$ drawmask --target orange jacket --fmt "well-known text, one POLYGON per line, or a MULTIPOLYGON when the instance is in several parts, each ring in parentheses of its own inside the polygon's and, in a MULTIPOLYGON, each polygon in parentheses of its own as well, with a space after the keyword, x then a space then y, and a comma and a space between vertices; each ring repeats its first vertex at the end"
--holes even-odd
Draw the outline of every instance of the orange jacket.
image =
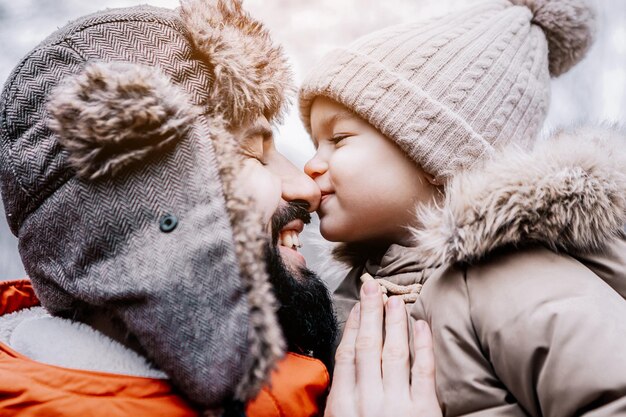
MULTIPOLYGON (((86 416, 101 417, 120 416, 198 416, 199 412, 177 395, 170 384, 163 380, 64 368, 33 361, 0 343, 0 416, 18 415, 23 417, 86 416)), ((318 360, 289 352, 271 375, 271 383, 261 391, 259 395, 246 406, 248 417, 267 416, 292 417, 305 417, 319 415, 329 382, 329 377, 325 366, 318 360)), ((40 304, 28 280, 0 282, 0 316, 40 304)))

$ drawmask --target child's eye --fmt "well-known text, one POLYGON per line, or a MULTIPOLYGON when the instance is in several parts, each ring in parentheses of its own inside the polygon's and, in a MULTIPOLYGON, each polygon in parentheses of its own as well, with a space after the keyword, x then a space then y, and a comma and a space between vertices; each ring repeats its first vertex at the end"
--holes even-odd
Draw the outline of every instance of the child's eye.
POLYGON ((352 135, 347 135, 343 134, 345 135, 336 135, 329 139, 329 141, 335 144, 335 145, 340 143, 341 142, 345 139, 351 136, 352 135))

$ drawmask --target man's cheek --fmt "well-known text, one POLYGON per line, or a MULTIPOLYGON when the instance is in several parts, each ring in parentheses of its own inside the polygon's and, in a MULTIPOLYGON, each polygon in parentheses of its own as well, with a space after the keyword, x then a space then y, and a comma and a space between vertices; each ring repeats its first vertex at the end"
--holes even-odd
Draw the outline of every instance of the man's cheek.
POLYGON ((256 160, 248 160, 244 165, 240 181, 244 194, 252 198, 254 202, 254 209, 261 213, 264 224, 268 224, 272 216, 278 207, 281 199, 281 187, 280 180, 273 175, 256 160))

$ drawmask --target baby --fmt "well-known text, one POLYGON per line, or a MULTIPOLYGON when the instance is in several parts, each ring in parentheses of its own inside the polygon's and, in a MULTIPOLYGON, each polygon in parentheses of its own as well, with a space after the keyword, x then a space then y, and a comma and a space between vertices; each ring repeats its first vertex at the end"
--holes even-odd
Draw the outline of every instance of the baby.
POLYGON ((565 72, 584 56, 592 42, 594 14, 582 0, 524 1, 491 0, 439 19, 394 27, 371 34, 327 55, 306 79, 300 93, 301 116, 318 150, 304 170, 321 188, 320 220, 323 237, 342 244, 335 253, 353 267, 334 294, 340 322, 345 323, 364 281, 377 280, 384 294, 402 296, 413 319, 425 319, 433 330, 438 395, 446 415, 613 415, 626 409, 626 357, 622 353, 626 340, 626 244, 623 231, 626 220, 626 155, 623 134, 611 129, 590 127, 560 132, 547 141, 534 143, 548 109, 551 79, 565 72))

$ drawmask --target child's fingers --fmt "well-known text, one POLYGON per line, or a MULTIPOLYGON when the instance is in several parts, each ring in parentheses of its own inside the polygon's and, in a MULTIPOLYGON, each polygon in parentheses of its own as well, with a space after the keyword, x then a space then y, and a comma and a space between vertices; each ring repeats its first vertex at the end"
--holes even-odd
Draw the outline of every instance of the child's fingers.
POLYGON ((409 343, 407 321, 407 316, 403 300, 399 296, 389 298, 386 307, 385 328, 386 332, 382 355, 383 384, 385 392, 394 393, 399 396, 399 399, 405 401, 409 398, 410 393, 409 380, 410 374, 409 351, 409 343))
POLYGON ((347 320, 341 342, 337 349, 335 357, 335 365, 331 389, 328 397, 325 411, 325 415, 330 416, 344 416, 348 417, 352 416, 356 416, 356 378, 355 355, 355 347, 356 339, 359 327, 360 315, 360 307, 358 303, 353 307, 347 320))
POLYGON ((355 351, 355 345, 359 329, 360 317, 360 305, 358 302, 350 312, 341 341, 336 351, 335 358, 335 364, 333 378, 333 390, 341 391, 346 390, 354 391, 356 380, 356 369, 355 362, 356 358, 355 351))
POLYGON ((415 357, 413 366, 411 372, 412 377, 411 388, 411 393, 413 400, 413 404, 419 404, 421 409, 439 409, 435 386, 435 367, 432 337, 429 327, 425 321, 421 320, 414 323, 414 339, 415 357))
POLYGON ((381 358, 382 353, 383 311, 383 306, 382 295, 380 287, 375 281, 368 281, 363 284, 361 291, 361 311, 360 326, 356 341, 356 364, 357 388, 360 398, 367 402, 372 392, 377 393, 382 392, 381 358))

